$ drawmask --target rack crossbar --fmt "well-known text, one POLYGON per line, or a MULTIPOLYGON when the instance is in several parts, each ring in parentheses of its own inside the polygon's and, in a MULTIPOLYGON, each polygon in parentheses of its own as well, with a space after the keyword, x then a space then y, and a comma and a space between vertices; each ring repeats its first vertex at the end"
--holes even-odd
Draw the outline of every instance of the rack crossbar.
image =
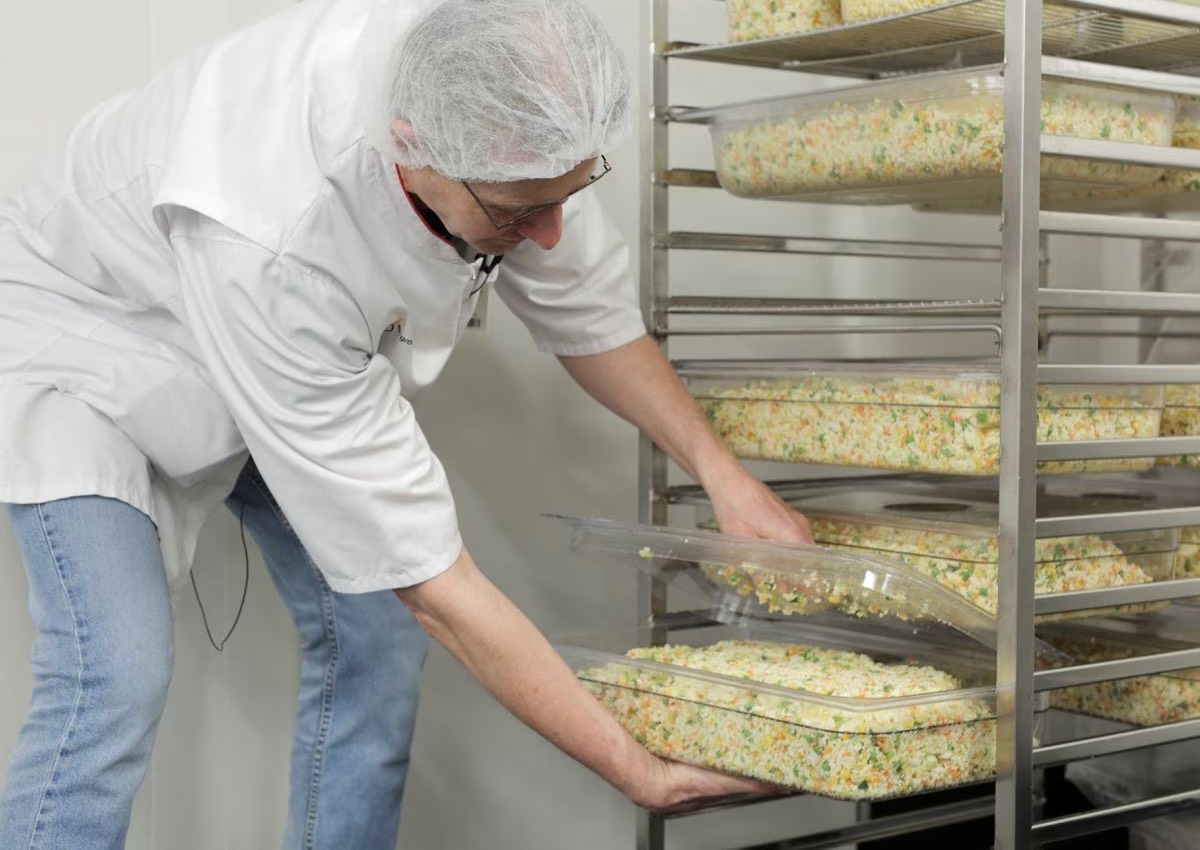
POLYGON ((1200 241, 1200 222, 1085 213, 1042 211, 1039 216, 1040 228, 1043 233, 1102 236, 1114 238, 1159 239, 1183 241, 1200 241))
POLYGON ((1121 731, 1116 733, 1034 748, 1034 768, 1043 768, 1087 758, 1092 758, 1162 745, 1192 738, 1200 737, 1200 718, 1157 726, 1121 731))
MULTIPOLYGON (((785 312, 797 315, 919 315, 996 317, 1000 315, 1001 302, 997 299, 919 299, 907 300, 832 298, 771 298, 716 296, 673 296, 667 299, 668 311, 675 314, 698 313, 728 313, 785 312)), ((1189 293, 1059 289, 1040 289, 1040 309, 1043 316, 1184 316, 1200 318, 1200 295, 1189 293)))
POLYGON ((1120 364, 1043 364, 1038 367, 1038 380, 1040 384, 1150 384, 1200 383, 1200 365, 1120 364))
POLYGON ((1091 11, 1097 11, 1162 22, 1200 26, 1200 8, 1182 3, 1163 0, 1055 0, 1056 4, 1091 11))
MULTIPOLYGON (((1035 598, 1034 611, 1039 616, 1101 608, 1142 604, 1195 597, 1200 596, 1200 579, 1192 578, 1071 592, 1040 595, 1035 598)), ((1200 666, 1199 654, 1192 666, 1200 666)), ((1103 676, 1093 682, 1119 676, 1103 676)), ((1118 662, 1103 662, 1108 665, 1118 662)))
POLYGON ((967 822, 991 816, 994 804, 993 797, 984 797, 921 809, 915 812, 907 812, 886 816, 831 830, 783 841, 744 847, 740 850, 827 850, 870 840, 906 835, 917 831, 967 822))
POLYGON ((1137 822, 1200 808, 1200 788, 1193 790, 1167 795, 1114 807, 1037 822, 1032 827, 1033 837, 1038 846, 1103 831, 1137 822))
POLYGON ((1044 517, 1036 519, 1036 534, 1040 538, 1137 531, 1185 527, 1200 524, 1200 507, 1175 507, 1135 511, 1102 513, 1059 517, 1044 517))
POLYGON ((930 260, 997 262, 1001 258, 998 246, 966 244, 784 236, 774 236, 678 231, 668 234, 665 247, 673 249, 756 252, 930 260))
POLYGON ((769 298, 726 296, 673 296, 668 301, 667 313, 674 315, 758 315, 833 316, 879 316, 912 315, 950 317, 994 316, 998 314, 998 303, 991 300, 917 300, 903 301, 798 298, 769 298))
POLYGON ((1128 658, 1124 658, 1063 668, 1036 671, 1034 675, 1034 691, 1042 692, 1062 688, 1188 669, 1200 665, 1200 648, 1193 648, 1128 658))
MULTIPOLYGON (((1050 135, 1042 135, 1041 154, 1048 156, 1135 164, 1174 169, 1200 170, 1200 151, 1178 148, 1050 135)), ((1200 82, 1192 85, 1196 95, 1200 95, 1200 82)))
POLYGON ((994 334, 998 339, 1002 333, 999 325, 982 323, 957 323, 951 324, 916 323, 901 325, 852 325, 809 327, 746 327, 690 328, 683 329, 660 326, 655 329, 655 336, 662 338, 677 336, 725 336, 834 335, 879 334, 944 333, 969 333, 984 332, 994 334))
POLYGON ((1200 454, 1200 437, 1164 437, 1158 438, 1097 440, 1091 441, 1038 443, 1037 457, 1040 462, 1055 461, 1158 457, 1164 457, 1193 454, 1200 454))
POLYGON ((1141 88, 1153 91, 1195 96, 1200 94, 1200 80, 1193 76, 1083 61, 1045 55, 1041 61, 1044 76, 1108 85, 1119 85, 1125 87, 1141 88))

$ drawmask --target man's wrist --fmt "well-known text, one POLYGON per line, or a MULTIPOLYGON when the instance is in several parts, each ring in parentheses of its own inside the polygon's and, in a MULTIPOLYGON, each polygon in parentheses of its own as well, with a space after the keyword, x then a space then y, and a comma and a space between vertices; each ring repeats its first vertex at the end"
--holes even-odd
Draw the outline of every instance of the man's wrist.
POLYGON ((705 463, 697 468, 697 480, 710 496, 718 494, 749 475, 738 460, 722 446, 707 459, 705 463))

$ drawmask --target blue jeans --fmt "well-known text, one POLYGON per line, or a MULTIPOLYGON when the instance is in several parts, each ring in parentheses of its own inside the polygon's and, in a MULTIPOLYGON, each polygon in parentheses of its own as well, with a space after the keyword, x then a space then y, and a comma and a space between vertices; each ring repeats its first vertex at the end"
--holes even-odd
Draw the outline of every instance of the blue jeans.
MULTIPOLYGON (((34 693, 0 796, 0 847, 4 850, 115 850, 124 846, 133 799, 146 773, 173 666, 172 614, 155 527, 143 513, 119 501, 100 497, 79 497, 41 504, 8 506, 29 578, 30 607, 36 633, 32 654, 34 693)), ((344 595, 330 590, 251 463, 226 502, 258 542, 274 584, 290 610, 302 638, 302 668, 291 763, 291 789, 284 845, 285 850, 395 850, 421 671, 429 640, 392 592, 344 595)))

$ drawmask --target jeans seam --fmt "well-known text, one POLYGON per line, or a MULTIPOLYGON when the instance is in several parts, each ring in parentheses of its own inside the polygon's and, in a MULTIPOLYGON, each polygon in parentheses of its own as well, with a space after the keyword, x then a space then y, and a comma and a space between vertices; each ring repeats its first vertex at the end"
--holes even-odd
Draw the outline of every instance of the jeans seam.
MULTIPOLYGON (((336 624, 329 592, 321 590, 323 619, 330 644, 330 650, 323 690, 318 734, 314 742, 312 757, 312 770, 309 783, 308 810, 305 817, 305 850, 315 850, 319 792, 323 771, 325 750, 330 729, 332 725, 333 697, 336 684, 336 670, 340 655, 340 648, 337 636, 336 624)), ((310 561, 310 567, 315 568, 310 561)))
POLYGON ((248 476, 250 482, 263 498, 276 518, 284 528, 295 536, 295 533, 285 515, 256 468, 248 476))
POLYGON ((316 843, 316 833, 320 791, 325 749, 332 722, 333 696, 336 684, 336 669, 341 653, 330 591, 319 570, 300 541, 256 469, 247 478, 263 498, 285 530, 298 540, 299 550, 308 566, 313 571, 321 595, 322 615, 326 636, 330 644, 329 658, 324 682, 317 736, 314 741, 311 755, 312 769, 309 778, 309 790, 305 817, 304 850, 314 850, 316 843))
POLYGON ((28 850, 35 850, 38 830, 41 822, 45 804, 56 779, 59 765, 64 750, 74 730, 83 696, 83 674, 82 641, 79 631, 78 618, 72 603, 70 594, 63 576, 63 565, 47 527, 43 506, 39 504, 36 508, 39 524, 45 544, 55 565, 55 569, 70 614, 77 655, 76 698, 69 719, 62 737, 58 743, 49 778, 35 813, 28 846, 28 850))

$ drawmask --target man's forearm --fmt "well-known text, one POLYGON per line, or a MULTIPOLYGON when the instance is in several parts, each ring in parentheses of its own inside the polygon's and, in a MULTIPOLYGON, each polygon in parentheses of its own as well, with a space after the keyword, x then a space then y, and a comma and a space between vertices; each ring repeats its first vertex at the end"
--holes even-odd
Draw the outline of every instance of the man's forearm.
POLYGON ((719 484, 721 477, 740 470, 740 466, 712 430, 702 412, 656 344, 647 336, 621 347, 598 355, 559 358, 567 371, 591 396, 644 432, 686 472, 706 487, 719 484))
POLYGON ((636 803, 655 811, 666 811, 683 804, 735 794, 761 793, 771 789, 760 783, 679 764, 670 764, 648 753, 584 687, 533 624, 477 569, 466 549, 452 567, 437 578, 395 592, 429 634, 450 651, 501 704, 538 733, 616 787, 636 803))
POLYGON ((466 550, 449 572, 416 586, 396 593, 430 635, 447 649, 514 715, 626 794, 635 795, 652 768, 652 757, 637 744, 583 687, 536 627, 477 569, 466 550))
POLYGON ((812 543, 811 533, 804 517, 781 501, 775 493, 749 475, 708 424, 707 419, 660 350, 647 336, 605 354, 560 359, 570 374, 593 397, 642 430, 709 494, 720 529, 734 534, 800 543, 812 543))

